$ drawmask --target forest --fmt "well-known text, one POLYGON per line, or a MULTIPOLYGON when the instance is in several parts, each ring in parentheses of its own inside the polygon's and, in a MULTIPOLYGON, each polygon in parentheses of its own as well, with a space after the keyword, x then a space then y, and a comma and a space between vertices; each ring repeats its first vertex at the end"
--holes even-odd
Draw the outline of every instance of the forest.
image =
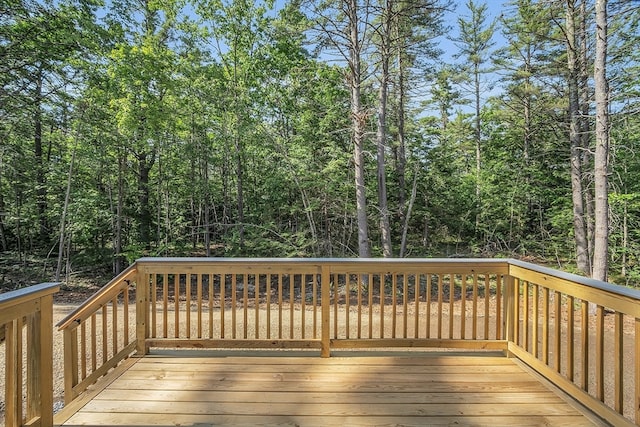
POLYGON ((531 260, 627 286, 640 284, 640 57, 640 3, 630 0, 505 0, 497 17, 485 1, 431 0, 0 0, 0 254, 37 255, 57 260, 56 278, 88 266, 107 266, 116 273, 140 256, 317 257, 513 257, 531 260))

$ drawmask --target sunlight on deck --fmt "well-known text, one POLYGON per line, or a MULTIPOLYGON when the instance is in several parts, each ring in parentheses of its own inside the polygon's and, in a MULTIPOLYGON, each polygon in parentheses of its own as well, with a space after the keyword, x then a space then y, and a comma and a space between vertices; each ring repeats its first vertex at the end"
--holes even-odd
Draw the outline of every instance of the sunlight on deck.
POLYGON ((121 368, 102 380, 86 395, 57 415, 56 423, 66 426, 93 425, 183 426, 194 425, 292 425, 315 426, 344 425, 476 425, 506 426, 521 425, 587 426, 600 425, 593 417, 589 418, 576 403, 571 403, 557 391, 499 352, 339 352, 329 359, 317 358, 317 352, 284 351, 260 352, 171 351, 167 350, 127 362, 128 369, 121 368))

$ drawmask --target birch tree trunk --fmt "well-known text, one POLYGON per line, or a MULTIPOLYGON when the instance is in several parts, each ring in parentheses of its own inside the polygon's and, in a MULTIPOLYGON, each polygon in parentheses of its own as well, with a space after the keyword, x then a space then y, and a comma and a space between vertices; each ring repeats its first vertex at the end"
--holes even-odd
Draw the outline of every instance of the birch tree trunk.
POLYGON ((576 15, 575 0, 567 0, 566 19, 566 41, 569 96, 569 129, 570 151, 570 171, 572 191, 574 237, 576 249, 576 260, 578 269, 586 275, 591 276, 591 265, 589 255, 583 193, 582 160, 583 153, 582 140, 580 133, 580 107, 578 87, 578 75, 579 67, 577 54, 575 13, 576 15))
POLYGON ((388 93, 388 87, 390 78, 389 73, 391 28, 393 8, 393 1, 386 0, 382 12, 382 24, 379 32, 380 34, 379 51, 381 62, 381 72, 378 99, 377 136, 376 135, 377 152, 378 207, 379 209, 380 223, 381 241, 383 252, 383 256, 387 258, 392 256, 392 248, 386 182, 386 163, 385 159, 386 149, 387 129, 386 125, 388 93))
POLYGON ((354 152, 357 221, 358 231, 358 251, 360 257, 367 258, 371 256, 368 232, 366 191, 364 173, 364 149, 366 114, 362 107, 361 100, 361 83, 362 78, 361 65, 361 45, 358 16, 358 0, 348 0, 346 13, 348 16, 349 38, 350 95, 351 100, 351 112, 354 152))
POLYGON ((608 85, 606 69, 607 63, 607 0, 596 0, 595 4, 596 18, 596 40, 594 70, 596 117, 595 129, 596 133, 596 145, 594 165, 595 197, 595 234, 594 247, 593 278, 606 281, 608 269, 608 239, 609 235, 608 224, 609 220, 608 191, 608 164, 609 146, 608 85))

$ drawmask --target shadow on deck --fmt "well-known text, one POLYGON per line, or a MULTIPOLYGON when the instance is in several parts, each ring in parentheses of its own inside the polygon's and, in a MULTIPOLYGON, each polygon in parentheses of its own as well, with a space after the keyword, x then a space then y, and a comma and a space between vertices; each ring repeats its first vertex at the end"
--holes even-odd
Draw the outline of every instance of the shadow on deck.
POLYGON ((577 403, 513 359, 507 358, 501 352, 347 351, 334 353, 331 358, 318 358, 316 352, 286 351, 216 351, 164 350, 127 361, 56 415, 54 424, 65 426, 177 426, 242 425, 260 426, 275 425, 320 426, 356 425, 362 426, 385 425, 421 426, 436 425, 511 426, 551 425, 556 426, 591 426, 604 424, 577 403))

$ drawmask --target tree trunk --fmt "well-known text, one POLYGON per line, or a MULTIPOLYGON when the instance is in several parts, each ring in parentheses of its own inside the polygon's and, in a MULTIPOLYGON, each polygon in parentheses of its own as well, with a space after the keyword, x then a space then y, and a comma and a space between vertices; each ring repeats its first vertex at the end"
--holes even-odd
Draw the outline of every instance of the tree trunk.
POLYGON ((126 160, 124 157, 123 151, 120 147, 118 150, 118 169, 117 194, 115 226, 114 245, 114 272, 116 275, 123 271, 124 267, 123 245, 123 224, 125 189, 125 180, 124 173, 126 160))
POLYGON ((66 234, 66 221, 70 197, 74 164, 76 155, 76 147, 73 148, 72 156, 69 168, 67 185, 64 203, 60 221, 59 238, 59 247, 57 265, 55 277, 56 282, 60 281, 64 251, 65 238, 66 234))
POLYGON ((40 67, 36 73, 36 83, 34 101, 34 146, 36 177, 36 193, 37 213, 39 229, 39 245, 47 245, 49 241, 48 222, 46 217, 47 205, 47 188, 43 155, 42 112, 42 107, 43 73, 40 67))
POLYGON ((366 114, 361 105, 361 52, 360 37, 358 25, 358 7, 357 0, 348 0, 347 8, 349 31, 349 58, 351 87, 350 88, 352 126, 354 149, 355 183, 356 189, 356 201, 358 236, 358 252, 360 257, 367 258, 371 256, 368 233, 367 210, 364 163, 364 137, 366 120, 366 114))
POLYGON ((608 174, 609 139, 608 94, 609 90, 606 71, 607 61, 608 26, 607 19, 607 0, 596 0, 595 4, 596 16, 596 43, 594 67, 595 100, 596 106, 596 143, 594 172, 595 194, 595 229, 593 275, 594 279, 606 281, 608 273, 608 239, 609 235, 608 174))
POLYGON ((389 42, 391 29, 392 1, 387 0, 383 11, 380 50, 382 73, 380 79, 380 85, 378 99, 377 136, 376 135, 377 151, 377 171, 378 193, 378 204, 380 219, 381 242, 383 251, 383 255, 386 259, 392 256, 392 248, 386 182, 386 160, 385 162, 387 133, 386 122, 388 94, 390 52, 389 42))
POLYGON ((570 169, 572 192, 574 236, 576 248, 576 259, 578 269, 586 275, 591 276, 591 268, 585 222, 582 178, 582 140, 580 134, 580 109, 578 89, 578 61, 576 53, 575 14, 575 0, 567 0, 566 25, 566 41, 568 68, 569 106, 570 169))
POLYGON ((594 240, 595 233, 594 226, 594 205, 593 182, 588 171, 592 170, 592 166, 593 157, 590 148, 591 134, 592 136, 590 121, 590 106, 591 100, 589 86, 589 67, 587 31, 587 13, 586 6, 587 0, 580 0, 580 19, 578 37, 580 49, 579 69, 579 94, 581 115, 580 120, 580 131, 583 149, 582 154, 583 189, 585 210, 585 220, 587 232, 587 243, 590 265, 592 265, 594 240))
POLYGON ((151 239, 152 217, 150 206, 150 187, 149 185, 150 171, 152 167, 153 161, 149 161, 147 153, 143 153, 139 156, 138 179, 139 221, 139 238, 145 249, 147 250, 151 249, 151 239))

